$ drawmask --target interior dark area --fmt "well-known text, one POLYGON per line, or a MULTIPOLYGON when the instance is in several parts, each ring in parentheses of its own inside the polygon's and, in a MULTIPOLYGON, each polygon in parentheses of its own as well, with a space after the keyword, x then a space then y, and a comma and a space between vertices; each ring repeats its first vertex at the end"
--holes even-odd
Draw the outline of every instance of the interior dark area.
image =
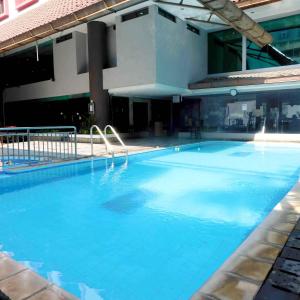
POLYGON ((90 116, 88 112, 88 108, 89 98, 85 97, 83 98, 54 100, 43 100, 25 101, 9 103, 5 104, 5 112, 6 126, 68 126, 71 124, 77 127, 78 131, 85 129, 90 126, 90 116))
POLYGON ((112 122, 115 128, 120 132, 128 132, 129 124, 129 99, 124 97, 112 97, 111 100, 111 114, 112 122))
POLYGON ((18 86, 42 81, 50 80, 54 80, 53 52, 53 46, 52 41, 39 45, 38 46, 38 53, 36 47, 32 47, 23 51, 6 56, 0 58, 0 82, 5 88, 18 86))

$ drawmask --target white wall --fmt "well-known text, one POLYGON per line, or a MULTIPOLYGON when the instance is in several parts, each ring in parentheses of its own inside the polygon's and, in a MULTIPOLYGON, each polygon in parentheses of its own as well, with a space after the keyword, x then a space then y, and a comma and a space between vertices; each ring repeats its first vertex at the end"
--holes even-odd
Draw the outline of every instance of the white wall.
POLYGON ((73 32, 73 38, 57 44, 54 40, 53 48, 54 70, 55 81, 50 80, 9 88, 4 91, 4 102, 10 102, 47 98, 68 95, 80 94, 89 92, 89 80, 88 73, 78 74, 78 71, 83 69, 87 65, 86 56, 86 37, 83 33, 73 32))
POLYGON ((157 75, 156 81, 161 84, 173 85, 178 87, 187 88, 189 83, 203 79, 207 74, 207 33, 201 30, 199 35, 188 30, 187 29, 187 23, 177 18, 175 23, 167 19, 156 13, 155 15, 156 37, 156 53, 157 75))
MULTIPOLYGON (((110 66, 117 66, 103 70, 104 80, 104 89, 121 89, 126 96, 126 89, 135 89, 129 93, 133 96, 144 96, 145 91, 143 87, 152 86, 148 96, 164 96, 183 93, 188 87, 188 83, 195 82, 207 76, 207 33, 201 30, 199 35, 187 30, 185 22, 177 18, 175 23, 158 14, 158 8, 155 4, 149 7, 149 14, 121 23, 121 16, 116 16, 116 31, 112 26, 108 28, 108 62, 110 66)), ((5 89, 4 96, 6 102, 11 102, 55 97, 59 96, 80 94, 89 92, 89 78, 86 72, 88 68, 86 33, 75 31, 72 39, 56 44, 54 39, 53 49, 55 81, 46 81, 5 89)))
POLYGON ((121 22, 121 16, 116 17, 116 39, 117 67, 103 70, 104 82, 104 88, 108 89, 111 88, 123 87, 135 85, 140 85, 155 82, 156 74, 156 65, 155 34, 154 13, 153 9, 150 9, 149 14, 141 17, 124 22, 121 22))
POLYGON ((113 89, 132 86, 155 84, 161 84, 176 87, 187 88, 188 84, 203 79, 207 74, 207 35, 205 31, 201 31, 200 36, 186 29, 186 22, 177 18, 175 23, 158 14, 158 7, 154 5, 149 7, 149 14, 125 22, 121 22, 121 18, 117 17, 116 26, 117 62, 117 67, 103 70, 105 89, 113 89))

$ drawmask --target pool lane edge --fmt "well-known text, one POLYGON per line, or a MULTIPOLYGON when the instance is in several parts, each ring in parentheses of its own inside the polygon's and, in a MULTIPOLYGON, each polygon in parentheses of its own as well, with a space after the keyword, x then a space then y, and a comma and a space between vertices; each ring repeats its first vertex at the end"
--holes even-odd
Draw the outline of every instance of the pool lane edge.
POLYGON ((289 236, 294 229, 300 217, 300 180, 294 186, 278 204, 273 209, 260 225, 259 224, 248 237, 228 259, 224 263, 194 294, 190 300, 242 299, 254 299, 272 268, 278 256, 287 242, 289 236))

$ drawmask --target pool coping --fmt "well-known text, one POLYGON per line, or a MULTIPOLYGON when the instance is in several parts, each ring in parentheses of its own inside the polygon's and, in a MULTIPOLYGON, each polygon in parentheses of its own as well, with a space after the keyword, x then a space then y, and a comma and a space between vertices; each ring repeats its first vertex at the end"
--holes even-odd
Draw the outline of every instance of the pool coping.
POLYGON ((269 214, 223 264, 194 294, 190 300, 218 300, 233 299, 237 300, 248 299, 254 299, 272 268, 278 256, 285 245, 290 235, 297 223, 300 217, 300 180, 294 186, 274 208, 269 214))
POLYGON ((124 160, 124 158, 133 159, 141 156, 142 155, 153 154, 159 152, 163 153, 164 151, 168 151, 172 150, 177 151, 176 149, 183 150, 199 146, 203 142, 211 142, 209 141, 196 141, 193 143, 183 144, 179 144, 166 147, 158 147, 150 149, 143 150, 131 152, 128 153, 128 156, 124 153, 120 154, 120 153, 116 154, 114 158, 109 155, 93 156, 95 157, 89 156, 81 157, 75 160, 76 159, 65 161, 61 161, 49 163, 42 164, 38 164, 26 166, 11 168, 2 169, 2 173, 6 175, 11 175, 29 172, 39 171, 39 170, 56 168, 71 165, 75 165, 79 164, 90 163, 91 161, 96 162, 104 162, 108 160, 113 161, 116 163, 120 162, 120 160, 124 160))
POLYGON ((39 275, 35 272, 24 265, 16 261, 8 255, 0 252, 0 291, 10 299, 13 300, 44 300, 48 299, 55 300, 80 300, 77 297, 54 284, 45 279, 39 275))

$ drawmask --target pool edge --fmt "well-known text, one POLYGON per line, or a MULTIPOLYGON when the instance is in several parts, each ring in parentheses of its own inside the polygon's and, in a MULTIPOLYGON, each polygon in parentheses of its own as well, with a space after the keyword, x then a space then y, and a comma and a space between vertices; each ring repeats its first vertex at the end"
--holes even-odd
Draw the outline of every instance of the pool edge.
POLYGON ((260 225, 257 226, 254 230, 247 238, 237 249, 209 279, 192 295, 191 300, 226 299, 253 299, 256 295, 267 277, 274 264, 300 217, 300 180, 293 187, 277 205, 273 209, 260 225))
POLYGON ((10 299, 13 300, 26 299, 39 300, 43 299, 60 300, 78 300, 80 299, 63 289, 45 279, 32 270, 28 268, 20 263, 16 261, 8 255, 0 252, 0 291, 10 299))

